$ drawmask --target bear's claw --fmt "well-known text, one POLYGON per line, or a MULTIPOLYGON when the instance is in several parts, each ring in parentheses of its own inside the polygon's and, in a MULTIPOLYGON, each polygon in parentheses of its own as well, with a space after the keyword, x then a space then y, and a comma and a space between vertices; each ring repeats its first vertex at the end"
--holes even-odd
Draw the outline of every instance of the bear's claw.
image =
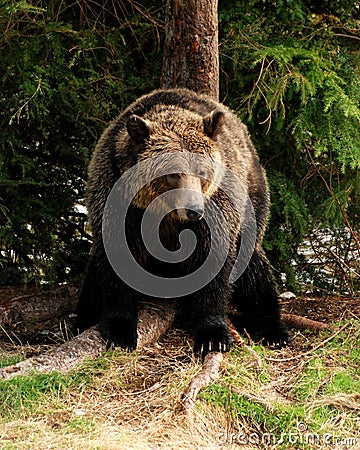
POLYGON ((233 339, 231 335, 227 326, 223 325, 218 325, 205 328, 200 328, 196 330, 194 346, 194 351, 195 355, 205 357, 206 354, 210 352, 220 352, 224 353, 229 351, 233 343, 233 339))
POLYGON ((124 351, 131 352, 135 350, 137 346, 137 338, 136 340, 124 339, 113 338, 111 339, 107 339, 106 342, 106 347, 109 351, 109 349, 114 349, 118 347, 123 349, 124 351))
POLYGON ((131 352, 135 350, 137 346, 137 330, 136 323, 131 320, 120 319, 119 317, 110 318, 104 319, 100 322, 100 329, 102 337, 106 341, 106 345, 107 349, 112 349, 118 347, 120 347, 126 351, 131 352))
POLYGON ((275 349, 279 349, 287 346, 291 344, 291 338, 287 329, 285 325, 280 321, 280 322, 272 324, 272 326, 267 326, 259 327, 254 330, 247 330, 251 337, 254 342, 259 342, 263 345, 267 347, 275 349))

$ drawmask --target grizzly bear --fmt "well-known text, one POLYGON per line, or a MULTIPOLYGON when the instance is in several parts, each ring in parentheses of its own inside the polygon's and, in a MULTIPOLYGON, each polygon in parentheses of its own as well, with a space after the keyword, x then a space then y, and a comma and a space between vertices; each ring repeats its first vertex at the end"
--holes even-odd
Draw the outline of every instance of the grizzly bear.
POLYGON ((98 322, 103 338, 112 346, 119 346, 132 352, 137 346, 137 318, 139 302, 148 301, 155 297, 177 297, 183 319, 187 321, 194 338, 194 352, 203 356, 210 351, 229 351, 233 341, 228 325, 228 317, 239 332, 247 332, 253 340, 271 346, 284 346, 289 340, 288 332, 280 317, 277 287, 268 261, 261 246, 269 209, 269 192, 265 174, 245 126, 228 108, 209 97, 184 89, 156 90, 138 99, 114 120, 105 131, 98 143, 90 163, 87 190, 87 206, 93 241, 91 256, 83 282, 77 309, 78 327, 81 331, 98 322), (107 237, 106 217, 114 212, 126 196, 126 213, 124 226, 127 248, 117 243, 120 239, 116 232, 107 237), (165 256, 158 258, 150 247, 157 240, 150 237, 150 245, 144 244, 144 235, 155 227, 165 256), (134 261, 154 283, 140 282, 137 275, 132 276, 131 268, 134 261), (191 275, 197 272, 206 266, 199 286, 192 283, 191 275), (197 241, 184 246, 184 232, 192 232, 197 241), (246 264, 239 277, 232 277, 234 264, 246 264), (246 244, 246 229, 253 230, 253 245, 246 244), (171 259, 171 254, 177 255, 181 249, 186 253, 181 259, 171 259), (118 195, 108 208, 110 195, 115 189, 118 195), (133 258, 121 259, 129 250, 133 258), (242 259, 237 258, 242 247, 242 259), (124 182, 118 186, 117 182, 125 178, 124 182), (113 248, 119 252, 111 256, 113 248), (146 218, 147 226, 141 225, 146 218))

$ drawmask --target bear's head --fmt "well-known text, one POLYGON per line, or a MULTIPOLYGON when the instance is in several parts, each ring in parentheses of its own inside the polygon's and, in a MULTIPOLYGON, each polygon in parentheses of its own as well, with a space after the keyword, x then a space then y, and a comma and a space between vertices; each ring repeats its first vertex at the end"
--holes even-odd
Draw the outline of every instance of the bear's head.
POLYGON ((224 113, 217 109, 203 117, 198 114, 176 106, 158 105, 142 117, 132 114, 127 121, 127 130, 131 146, 138 157, 137 162, 147 162, 141 165, 143 171, 146 166, 146 173, 138 174, 148 181, 137 194, 134 199, 136 206, 146 209, 157 197, 161 199, 155 204, 161 214, 165 211, 178 220, 185 221, 192 221, 202 219, 206 202, 217 190, 222 176, 221 155, 217 140, 222 130, 224 122, 224 113))

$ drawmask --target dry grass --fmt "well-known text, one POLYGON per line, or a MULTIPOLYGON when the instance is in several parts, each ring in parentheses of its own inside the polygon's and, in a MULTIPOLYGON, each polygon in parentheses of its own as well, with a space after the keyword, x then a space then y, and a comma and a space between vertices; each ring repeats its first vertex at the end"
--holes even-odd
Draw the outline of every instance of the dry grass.
MULTIPOLYGON (((295 432, 305 439, 305 431, 322 436, 331 430, 334 435, 344 438, 357 437, 360 432, 360 392, 348 392, 356 386, 360 386, 360 373, 352 385, 348 375, 354 373, 350 358, 359 358, 360 325, 357 319, 339 335, 314 335, 295 333, 293 348, 271 351, 258 347, 235 349, 224 358, 219 381, 202 392, 196 402, 193 422, 189 422, 182 409, 182 397, 193 377, 201 371, 201 363, 192 356, 192 345, 184 333, 171 331, 158 343, 143 349, 138 353, 128 354, 118 351, 105 354, 96 362, 89 362, 68 376, 73 380, 62 389, 60 380, 58 391, 44 391, 44 395, 34 401, 31 407, 24 403, 11 414, 0 418, 0 446, 2 450, 55 449, 59 450, 104 449, 246 449, 359 449, 360 443, 347 445, 342 442, 324 446, 323 442, 302 443, 292 444, 287 437, 283 444, 260 441, 264 434, 274 432, 279 439, 279 433, 295 432), (343 376, 343 387, 329 390, 339 378, 343 376), (305 422, 307 430, 298 428, 305 422)), ((14 380, 5 383, 9 398, 13 395, 14 380)), ((40 389, 35 378, 33 390, 40 389)), ((4 353, 12 355, 10 346, 4 353)))
POLYGON ((186 337, 173 334, 167 341, 142 350, 141 354, 127 354, 120 352, 106 355, 96 364, 90 362, 81 369, 84 372, 91 371, 90 381, 68 390, 59 399, 58 409, 53 399, 38 412, 36 420, 32 417, 2 423, 2 432, 0 436, 0 448, 26 449, 30 448, 43 449, 53 448, 62 449, 107 449, 132 448, 136 449, 157 448, 189 448, 189 442, 195 448, 211 448, 215 436, 222 431, 220 416, 215 408, 209 406, 205 420, 201 414, 196 414, 194 425, 190 426, 181 408, 182 396, 193 376, 201 370, 201 364, 193 359, 191 345, 186 341, 186 337), (174 447, 168 445, 173 442, 174 447))

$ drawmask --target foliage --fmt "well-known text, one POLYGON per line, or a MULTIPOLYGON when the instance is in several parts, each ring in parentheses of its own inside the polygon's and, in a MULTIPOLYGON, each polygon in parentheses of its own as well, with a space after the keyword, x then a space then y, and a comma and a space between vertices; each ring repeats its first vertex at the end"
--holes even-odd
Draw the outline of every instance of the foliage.
MULTIPOLYGON (((295 275, 301 273, 302 279, 324 288, 344 289, 354 294, 359 271, 355 261, 359 259, 360 189, 359 177, 360 163, 360 99, 359 2, 349 1, 253 1, 245 3, 237 2, 235 7, 225 3, 220 10, 220 29, 222 36, 222 66, 226 74, 222 89, 234 109, 238 110, 248 124, 268 172, 272 195, 272 210, 266 242, 269 256, 288 288, 296 288, 295 275), (316 254, 322 253, 322 271, 310 273, 313 267, 303 255, 310 252, 298 252, 299 248, 307 238, 330 228, 335 235, 341 233, 351 237, 346 253, 336 246, 336 257, 329 251, 335 240, 323 242, 316 254), (347 282, 333 283, 333 277, 340 273, 338 265, 350 266, 347 282)), ((310 240, 308 247, 315 243, 310 240)))
POLYGON ((1 53, 0 77, 3 88, 0 97, 0 126, 2 138, 0 148, 0 240, 2 273, 0 283, 37 280, 61 282, 77 276, 83 269, 90 242, 85 226, 85 215, 82 209, 87 166, 92 148, 107 123, 135 98, 156 86, 160 51, 157 29, 157 10, 152 10, 152 23, 145 19, 135 7, 107 0, 101 6, 95 2, 86 3, 55 0, 47 2, 31 2, 8 0, 0 5, 1 53))
MULTIPOLYGON (((83 269, 90 241, 82 208, 87 165, 94 144, 110 119, 139 95, 159 86, 162 55, 164 1, 156 3, 146 0, 140 3, 109 0, 103 2, 74 0, 26 1, 6 0, 0 4, 0 74, 2 90, 0 97, 0 247, 1 283, 37 280, 64 281, 78 276, 83 269)), ((279 278, 287 288, 295 289, 299 279, 323 288, 356 292, 359 272, 360 176, 360 154, 359 1, 331 0, 322 3, 309 0, 257 0, 231 2, 219 1, 222 100, 236 110, 248 125, 268 174, 272 195, 272 209, 265 246, 279 278), (315 250, 317 261, 321 260, 321 269, 317 270, 309 262, 309 249, 315 250), (332 240, 315 239, 324 232, 332 234, 332 240)))

